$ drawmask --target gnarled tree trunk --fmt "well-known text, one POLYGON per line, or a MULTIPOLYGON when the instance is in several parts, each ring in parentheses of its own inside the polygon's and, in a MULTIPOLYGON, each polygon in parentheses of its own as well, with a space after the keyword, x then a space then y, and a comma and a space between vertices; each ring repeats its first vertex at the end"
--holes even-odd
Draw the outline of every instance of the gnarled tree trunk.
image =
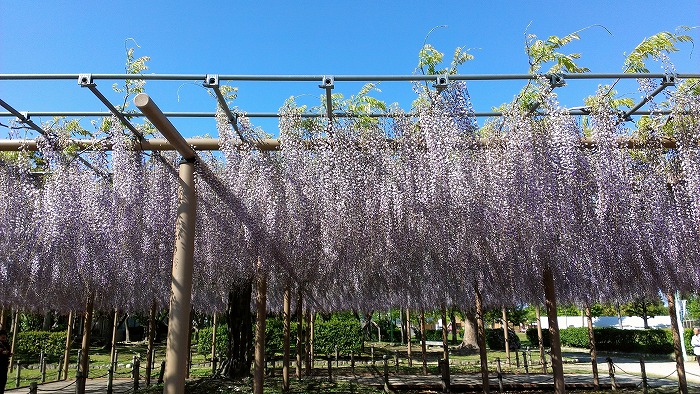
POLYGON ((227 357, 228 361, 223 374, 231 378, 244 377, 249 377, 252 361, 253 338, 252 331, 252 317, 250 308, 252 293, 252 280, 246 279, 238 286, 229 292, 227 312, 227 318, 228 322, 227 335, 228 342, 227 347, 227 357))

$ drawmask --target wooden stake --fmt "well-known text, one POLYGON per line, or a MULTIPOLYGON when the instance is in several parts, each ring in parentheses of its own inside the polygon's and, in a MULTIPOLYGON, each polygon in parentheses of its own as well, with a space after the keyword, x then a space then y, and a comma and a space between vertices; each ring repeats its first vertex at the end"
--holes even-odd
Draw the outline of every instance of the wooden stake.
POLYGON ((511 364, 510 351, 508 337, 508 325, 506 309, 505 307, 502 307, 502 320, 503 324, 504 340, 504 345, 506 354, 506 358, 508 366, 512 365, 511 364))
POLYGON ((547 373, 546 369, 545 356, 543 339, 543 335, 541 321, 540 306, 538 303, 535 308, 537 323, 537 327, 539 346, 540 363, 542 367, 542 373, 547 373))
POLYGON ((12 333, 13 333, 11 345, 11 352, 12 354, 9 359, 10 371, 12 371, 14 355, 15 351, 16 341, 18 332, 18 327, 19 311, 15 310, 12 326, 12 333))
POLYGON ((443 360, 449 360, 449 349, 447 337, 447 316, 446 309, 445 305, 442 305, 441 313, 442 325, 442 334, 443 360))
POLYGON ((407 307, 406 310, 406 316, 407 338, 407 351, 408 363, 409 367, 412 367, 413 363, 412 362, 412 355, 411 330, 410 311, 407 307))
POLYGON ((89 296, 84 317, 83 330, 83 334, 80 358, 79 363, 78 375, 76 382, 76 394, 84 394, 86 381, 89 373, 89 354, 92 323, 93 315, 94 293, 89 296))
POLYGON ((153 300, 150 311, 148 324, 147 343, 147 355, 145 371, 145 383, 146 387, 150 386, 151 380, 151 374, 153 367, 154 345, 155 328, 156 302, 157 301, 153 300))
POLYGON ((216 344, 217 330, 217 313, 215 312, 212 317, 212 341, 211 352, 212 370, 212 374, 216 374, 216 365, 217 359, 216 348, 217 342, 216 344))
POLYGON ((297 327, 296 350, 296 375, 298 380, 300 380, 302 372, 302 356, 303 344, 302 340, 303 330, 302 323, 303 325, 303 313, 302 309, 303 305, 302 294, 301 288, 298 289, 297 305, 296 309, 297 319, 297 327))

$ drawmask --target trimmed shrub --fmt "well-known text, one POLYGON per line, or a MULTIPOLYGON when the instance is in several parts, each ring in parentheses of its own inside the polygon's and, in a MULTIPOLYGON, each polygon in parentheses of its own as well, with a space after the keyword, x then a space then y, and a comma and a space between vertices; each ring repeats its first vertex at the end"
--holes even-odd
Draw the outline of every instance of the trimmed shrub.
MULTIPOLYGON (((212 337, 212 327, 206 327, 199 330, 199 336, 197 346, 197 352, 200 354, 210 355, 211 351, 212 337)), ((227 348, 227 325, 217 325, 216 340, 216 352, 218 357, 221 357, 225 355, 227 348)))
MULTIPOLYGON (((505 343, 504 338, 503 329, 486 329, 486 342, 488 347, 492 350, 505 350, 505 343)), ((508 330, 508 335, 509 349, 511 350, 520 349, 520 341, 519 339, 513 330, 508 330)))
MULTIPOLYGON (((531 328, 526 331, 526 335, 530 343, 534 347, 539 347, 539 340, 538 335, 537 328, 531 328)), ((544 342, 543 347, 550 347, 550 335, 547 329, 542 330, 543 342, 544 342)))
POLYGON ((581 348, 589 348, 588 327, 571 327, 573 328, 560 329, 560 338, 562 346, 565 346, 581 348))
POLYGON ((317 319, 315 323, 314 348, 314 352, 318 354, 331 354, 335 352, 335 346, 337 345, 340 352, 347 353, 351 351, 358 352, 361 350, 363 341, 360 322, 355 317, 348 317, 341 315, 333 315, 330 320, 324 321, 317 319))
POLYGON ((32 331, 18 332, 15 348, 15 352, 18 358, 25 360, 38 360, 43 350, 49 360, 57 360, 63 356, 66 342, 66 332, 32 331))
MULTIPOLYGON (((426 341, 442 341, 442 330, 425 330, 426 336, 426 341)), ((419 334, 418 333, 420 339, 420 332, 419 334)))

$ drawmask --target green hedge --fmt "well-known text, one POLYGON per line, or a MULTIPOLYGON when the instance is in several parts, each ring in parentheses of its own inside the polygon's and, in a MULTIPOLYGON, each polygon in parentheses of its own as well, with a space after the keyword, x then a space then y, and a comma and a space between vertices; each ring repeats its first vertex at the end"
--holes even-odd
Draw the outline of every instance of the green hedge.
MULTIPOLYGON (((486 329, 486 342, 488 347, 492 350, 505 350, 505 345, 503 329, 486 329)), ((508 330, 508 334, 509 350, 520 349, 520 341, 516 334, 512 330, 508 330)))
MULTIPOLYGON (((360 322, 353 318, 333 317, 327 321, 317 319, 315 323, 314 350, 316 354, 334 353, 336 344, 341 352, 358 351, 362 348, 362 338, 360 322)), ((282 352, 283 347, 283 320, 276 317, 266 318, 266 354, 282 352)), ((197 352, 201 354, 210 354, 211 348, 212 329, 209 327, 200 329, 197 347, 197 352)), ((227 324, 217 326, 217 343, 216 350, 218 355, 225 355, 227 346, 227 324)), ((290 329, 290 345, 293 350, 296 342, 297 322, 291 322, 290 329)))
POLYGON ((15 352, 18 358, 24 360, 38 360, 43 349, 49 360, 53 361, 57 360, 63 356, 65 350, 66 338, 67 333, 65 331, 61 332, 37 331, 18 332, 15 348, 15 352))
MULTIPOLYGON (((673 352, 672 335, 670 330, 661 329, 641 330, 622 330, 617 328, 607 327, 594 328, 594 333, 596 340, 596 347, 598 350, 665 354, 673 352)), ((579 327, 575 328, 568 328, 560 330, 560 337, 562 346, 576 347, 581 348, 589 348, 588 331, 587 327, 579 327)), ((525 333, 533 346, 538 346, 537 329, 530 329, 525 333)), ((543 340, 546 347, 550 347, 549 338, 549 330, 543 330, 543 340)), ((686 340, 689 345, 689 338, 686 340)))

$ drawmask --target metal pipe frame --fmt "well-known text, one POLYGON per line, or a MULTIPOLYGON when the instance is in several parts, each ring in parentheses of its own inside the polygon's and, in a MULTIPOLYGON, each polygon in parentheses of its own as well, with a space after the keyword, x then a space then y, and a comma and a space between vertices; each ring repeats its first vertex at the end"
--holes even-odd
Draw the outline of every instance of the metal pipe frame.
MULTIPOLYGON (((623 137, 617 140, 617 148, 638 149, 658 146, 662 148, 673 149, 677 148, 676 139, 669 137, 660 137, 646 142, 642 142, 634 138, 623 137)), ((220 151, 220 138, 190 138, 184 139, 184 143, 193 151, 220 151)), ((143 139, 140 144, 134 145, 131 149, 146 151, 167 151, 178 150, 175 145, 166 139, 143 139)), ((17 139, 11 140, 5 139, 0 141, 0 151, 16 151, 20 150, 33 151, 39 150, 36 141, 31 139, 17 139)), ((112 143, 94 139, 71 139, 69 144, 74 145, 81 150, 110 150, 114 147, 112 143)), ((260 151, 275 151, 280 149, 280 139, 261 139, 253 142, 260 151)), ((478 148, 498 145, 500 140, 483 138, 476 141, 473 147, 478 148)), ((596 147, 597 141, 590 137, 581 137, 580 142, 582 148, 591 149, 596 147)), ((248 143, 238 140, 237 146, 242 147, 248 143)), ((392 144, 396 142, 392 139, 387 139, 387 143, 392 144)))
POLYGON ((143 140, 144 138, 143 134, 134 127, 129 121, 122 112, 112 105, 112 104, 97 88, 95 83, 90 75, 82 75, 79 79, 79 83, 81 87, 86 87, 109 109, 110 113, 119 119, 123 125, 129 129, 139 140, 143 140))
MULTIPOLYGON (((203 81, 208 74, 92 74, 93 80, 149 80, 172 81, 203 81)), ((237 81, 282 82, 315 82, 322 79, 324 75, 253 75, 221 74, 218 80, 237 81)), ((340 82, 369 82, 414 81, 433 81, 436 75, 335 75, 334 80, 340 82)), ((566 80, 581 79, 629 79, 652 78, 663 78, 666 74, 658 73, 572 73, 570 74, 561 74, 566 80)), ((449 76, 450 80, 476 81, 481 80, 532 80, 542 76, 547 78, 551 74, 457 74, 449 76)), ((0 74, 0 80, 76 80, 81 74, 0 74)), ((700 73, 678 73, 677 78, 700 78, 700 73)))
POLYGON ((632 115, 643 106, 650 101, 657 95, 663 91, 667 87, 675 85, 675 76, 664 76, 660 85, 656 89, 646 96, 637 104, 623 114, 622 119, 626 121, 630 120, 630 116, 632 115))
POLYGON ((139 93, 134 99, 135 104, 171 144, 173 148, 179 152, 183 159, 191 161, 197 159, 197 154, 157 106, 146 93, 139 93))
MULTIPOLYGON (((43 116, 50 117, 102 117, 111 116, 112 112, 68 111, 32 111, 24 113, 29 117, 39 117, 43 116)), ((409 117, 418 116, 414 113, 377 113, 365 114, 341 113, 335 112, 332 117, 341 118, 367 117, 376 118, 388 118, 409 117)), ((216 116, 216 112, 163 112, 164 116, 171 118, 212 118, 216 116)), ((234 118, 243 115, 249 118, 277 118, 281 116, 279 113, 271 112, 255 112, 235 113, 231 112, 234 118)), ((504 112, 497 112, 474 112, 465 116, 484 117, 495 117, 502 116, 504 112)), ((576 116, 590 115, 590 111, 579 109, 569 110, 569 115, 576 116)), ((304 113, 299 115, 303 118, 312 118, 327 117, 327 114, 309 113, 304 113)), ((124 116, 135 117, 145 117, 143 113, 123 113, 124 116)), ((16 117, 15 113, 9 112, 0 112, 0 117, 16 117)), ((652 111, 635 111, 632 115, 651 115, 652 111)), ((653 111, 654 114, 658 114, 667 115, 672 113, 668 110, 653 111)), ((539 115, 547 115, 544 113, 536 113, 539 115)))

